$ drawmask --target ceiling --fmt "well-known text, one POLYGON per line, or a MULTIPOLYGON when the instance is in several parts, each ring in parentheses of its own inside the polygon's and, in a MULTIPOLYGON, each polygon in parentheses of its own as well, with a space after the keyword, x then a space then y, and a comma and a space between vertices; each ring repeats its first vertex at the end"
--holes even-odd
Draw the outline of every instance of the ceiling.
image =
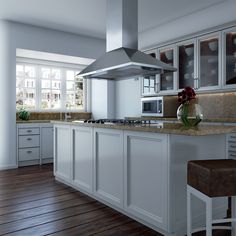
MULTIPOLYGON (((101 38, 105 38, 106 24, 106 0, 0 0, 0 19, 8 20, 44 27, 63 31, 78 34, 101 38)), ((139 32, 143 32, 160 26, 205 9, 229 0, 149 0, 139 0, 139 9, 138 18, 139 24, 139 32)))

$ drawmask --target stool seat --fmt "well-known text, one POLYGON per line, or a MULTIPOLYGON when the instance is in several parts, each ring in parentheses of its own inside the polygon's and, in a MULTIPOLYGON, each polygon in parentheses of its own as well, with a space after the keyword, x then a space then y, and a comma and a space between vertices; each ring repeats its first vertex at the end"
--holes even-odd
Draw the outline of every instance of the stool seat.
POLYGON ((201 160, 189 161, 188 164, 187 181, 188 185, 189 185, 210 197, 215 197, 232 196, 236 195, 236 160, 230 159, 222 159, 214 160, 201 160))

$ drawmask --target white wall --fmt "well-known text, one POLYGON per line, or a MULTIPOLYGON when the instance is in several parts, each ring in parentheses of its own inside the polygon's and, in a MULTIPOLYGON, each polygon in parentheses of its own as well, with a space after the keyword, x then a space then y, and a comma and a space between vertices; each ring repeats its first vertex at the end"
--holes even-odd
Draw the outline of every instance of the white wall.
POLYGON ((62 32, 53 30, 5 21, 0 21, 0 78, 1 82, 0 91, 1 105, 0 128, 0 169, 8 168, 16 166, 16 119, 16 112, 15 108, 16 94, 15 90, 16 78, 15 74, 16 54, 16 49, 20 48, 38 51, 42 51, 52 53, 63 54, 71 56, 76 56, 92 58, 96 58, 102 55, 105 51, 105 42, 102 40, 62 32))
MULTIPOLYGON (((217 26, 227 23, 231 22, 236 21, 235 9, 236 9, 236 0, 226 0, 221 3, 214 6, 214 5, 210 7, 186 16, 167 23, 156 28, 143 32, 139 33, 139 48, 144 49, 151 48, 157 44, 178 38, 187 35, 217 26)), ((170 15, 173 10, 175 9, 170 9, 170 15)))
POLYGON ((140 83, 140 79, 130 79, 128 80, 124 80, 116 81, 116 97, 115 101, 116 101, 115 105, 116 109, 116 118, 120 118, 121 119, 125 117, 137 117, 141 116, 141 108, 140 102, 141 92, 140 87, 141 89, 140 83))

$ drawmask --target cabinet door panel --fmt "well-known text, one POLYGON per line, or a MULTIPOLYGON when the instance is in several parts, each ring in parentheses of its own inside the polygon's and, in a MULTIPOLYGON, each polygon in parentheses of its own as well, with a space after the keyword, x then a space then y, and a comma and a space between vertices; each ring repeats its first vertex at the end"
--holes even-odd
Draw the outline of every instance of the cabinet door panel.
POLYGON ((93 129, 91 128, 73 128, 73 175, 72 179, 75 185, 90 193, 92 193, 93 187, 93 154, 92 147, 93 149, 93 134, 92 136, 93 129))
POLYGON ((224 70, 223 77, 224 79, 223 84, 225 87, 234 88, 236 87, 236 27, 224 31, 223 38, 224 45, 223 50, 223 60, 224 70))
POLYGON ((51 127, 42 127, 41 130, 41 155, 42 159, 47 158, 53 158, 53 128, 51 127))
MULTIPOLYGON (((175 63, 175 47, 173 46, 165 48, 163 48, 159 49, 159 59, 163 62, 172 66, 176 66, 175 63)), ((159 75, 160 79, 160 91, 167 91, 174 90, 174 72, 166 72, 164 73, 159 75)))
POLYGON ((195 65, 196 61, 195 56, 195 43, 190 41, 191 42, 188 42, 181 44, 178 45, 178 70, 179 86, 179 90, 188 86, 193 87, 195 87, 194 79, 195 75, 195 65))
POLYGON ((167 137, 166 135, 137 134, 129 132, 125 134, 125 207, 127 211, 146 221, 154 224, 163 229, 167 229, 167 178, 168 174, 167 137))
POLYGON ((221 47, 220 49, 221 43, 220 36, 217 32, 213 34, 209 34, 205 36, 198 38, 198 88, 203 89, 212 89, 217 87, 220 85, 220 81, 221 69, 220 70, 221 62, 221 47))
POLYGON ((54 161, 54 167, 55 175, 68 181, 71 179, 71 157, 70 153, 71 149, 70 144, 70 126, 65 126, 59 125, 61 126, 55 126, 55 136, 54 140, 55 140, 54 146, 55 144, 54 161))
POLYGON ((99 197, 119 207, 123 207, 123 132, 114 130, 96 129, 95 132, 95 190, 95 194, 99 197))

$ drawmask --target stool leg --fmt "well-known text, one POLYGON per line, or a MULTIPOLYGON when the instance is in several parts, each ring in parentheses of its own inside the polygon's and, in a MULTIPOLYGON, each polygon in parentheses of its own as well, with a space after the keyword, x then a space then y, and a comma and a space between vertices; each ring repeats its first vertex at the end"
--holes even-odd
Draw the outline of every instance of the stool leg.
MULTIPOLYGON (((232 196, 231 201, 231 216, 232 218, 236 218, 236 197, 234 196, 232 196)), ((236 236, 236 222, 232 222, 231 225, 232 223, 232 227, 231 236, 236 236)))
POLYGON ((191 204, 191 193, 189 188, 187 185, 187 236, 192 236, 192 232, 191 234, 192 228, 192 219, 191 204))
POLYGON ((212 200, 211 198, 207 198, 206 201, 206 236, 212 236, 212 200))

